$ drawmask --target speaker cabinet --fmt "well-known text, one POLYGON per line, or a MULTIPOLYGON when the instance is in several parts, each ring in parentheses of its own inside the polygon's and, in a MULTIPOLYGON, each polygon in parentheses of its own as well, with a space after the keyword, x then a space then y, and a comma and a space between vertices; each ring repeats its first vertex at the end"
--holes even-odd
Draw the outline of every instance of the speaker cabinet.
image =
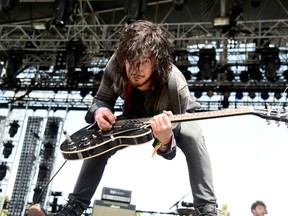
POLYGON ((94 203, 92 211, 92 216, 135 216, 136 212, 136 206, 134 205, 129 204, 125 203, 108 201, 104 200, 95 200, 94 203))

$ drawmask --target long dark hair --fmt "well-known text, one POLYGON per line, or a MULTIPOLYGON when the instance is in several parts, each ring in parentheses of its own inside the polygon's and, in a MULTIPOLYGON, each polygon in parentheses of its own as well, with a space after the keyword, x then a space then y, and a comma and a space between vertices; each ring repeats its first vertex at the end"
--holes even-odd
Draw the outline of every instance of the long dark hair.
POLYGON ((168 39, 164 31, 162 31, 160 27, 153 23, 149 21, 137 21, 127 26, 121 34, 117 46, 115 56, 115 67, 118 71, 122 80, 122 82, 126 83, 127 77, 125 69, 125 61, 128 60, 130 64, 136 67, 139 67, 141 58, 145 54, 150 56, 154 63, 153 74, 152 73, 151 85, 153 86, 167 82, 168 76, 171 70, 173 61, 172 56, 172 50, 168 39))

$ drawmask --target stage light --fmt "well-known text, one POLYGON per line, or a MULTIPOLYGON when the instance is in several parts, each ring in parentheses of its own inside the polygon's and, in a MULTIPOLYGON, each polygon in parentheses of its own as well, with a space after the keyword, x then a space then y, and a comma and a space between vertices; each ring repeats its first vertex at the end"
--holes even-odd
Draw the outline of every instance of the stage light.
POLYGON ((239 91, 237 91, 235 95, 235 97, 237 100, 241 100, 243 97, 243 92, 239 91))
POLYGON ((48 128, 49 136, 52 137, 56 137, 58 132, 59 127, 59 123, 55 121, 50 121, 52 122, 49 122, 48 128))
POLYGON ((87 69, 83 70, 84 67, 82 67, 80 72, 78 67, 74 70, 69 70, 67 76, 67 81, 68 85, 74 87, 78 86, 79 82, 80 84, 81 82, 86 84, 91 79, 93 79, 93 83, 94 82, 98 83, 93 78, 94 75, 93 72, 89 72, 87 69))
POLYGON ((190 80, 192 75, 191 76, 191 72, 188 69, 189 65, 189 61, 188 56, 189 58, 189 52, 180 50, 182 51, 176 51, 173 53, 174 57, 174 62, 177 67, 182 73, 186 79, 186 80, 190 80))
POLYGON ((195 97, 199 99, 200 98, 201 98, 203 93, 200 91, 196 91, 194 94, 195 97))
POLYGON ((8 132, 10 136, 10 137, 14 137, 17 133, 18 132, 18 128, 21 126, 19 125, 17 120, 14 120, 10 125, 9 131, 8 132))
POLYGON ((209 98, 213 97, 214 93, 212 90, 209 90, 207 93, 207 95, 209 98))
POLYGON ((248 95, 251 99, 254 99, 256 97, 256 93, 254 92, 249 92, 248 95))
POLYGON ((277 71, 280 67, 281 66, 281 62, 279 56, 279 49, 277 48, 264 48, 261 52, 261 54, 260 67, 265 70, 265 75, 268 81, 273 82, 277 81, 278 79, 277 75, 277 71))
POLYGON ((87 94, 88 95, 89 94, 89 90, 84 90, 86 89, 80 91, 80 96, 83 98, 85 98, 87 94))
POLYGON ((66 24, 71 24, 69 23, 71 16, 74 16, 76 5, 77 7, 77 0, 55 0, 53 4, 52 10, 53 14, 53 24, 58 27, 65 27, 66 24))
POLYGON ((261 71, 259 70, 259 66, 254 65, 252 66, 248 66, 248 73, 251 80, 255 80, 260 81, 263 79, 263 75, 261 71))
POLYGON ((14 147, 13 142, 12 144, 12 140, 10 140, 6 142, 3 142, 4 146, 3 152, 4 158, 9 158, 9 157, 11 154, 14 147))
POLYGON ((265 91, 261 92, 261 98, 264 100, 268 100, 269 98, 269 93, 265 91))
POLYGON ((221 26, 220 27, 224 26, 228 26, 230 23, 230 18, 228 17, 215 17, 213 21, 214 28, 215 27, 221 26))
POLYGON ((228 92, 224 92, 223 95, 223 99, 222 102, 221 100, 222 108, 229 108, 230 102, 229 101, 230 93, 228 92))
POLYGON ((249 80, 249 75, 248 71, 241 71, 240 76, 241 83, 242 82, 248 82, 249 80))
POLYGON ((229 108, 230 103, 228 99, 227 98, 223 98, 223 100, 221 102, 222 108, 229 108))
POLYGON ((69 41, 71 42, 67 42, 66 47, 66 69, 69 71, 74 71, 74 70, 79 62, 83 56, 83 54, 85 50, 85 48, 81 41, 69 41))
POLYGON ((6 61, 5 62, 3 70, 4 73, 2 73, 3 78, 11 79, 15 79, 19 70, 22 66, 23 62, 23 56, 24 56, 22 51, 20 50, 12 50, 8 51, 8 57, 6 61))
POLYGON ((47 159, 53 156, 55 149, 54 145, 52 143, 48 142, 44 144, 44 150, 43 154, 45 159, 47 159))
POLYGON ((235 77, 234 72, 227 66, 219 66, 213 71, 211 79, 213 80, 217 78, 217 76, 221 77, 222 80, 222 77, 225 77, 225 80, 232 82, 235 77))
POLYGON ((6 13, 7 13, 14 9, 19 1, 20 0, 1 0, 0 5, 1 3, 0 11, 2 11, 6 13))
POLYGON ((283 97, 282 96, 281 92, 275 92, 274 95, 274 99, 275 97, 278 101, 279 100, 283 97))
POLYGON ((197 63, 197 65, 200 71, 199 70, 199 75, 202 79, 207 80, 211 79, 214 71, 216 68, 217 63, 216 58, 216 52, 214 48, 210 49, 200 49, 199 54, 199 59, 197 63))
POLYGON ((223 25, 222 28, 222 32, 225 33, 229 32, 229 37, 232 37, 236 35, 237 31, 236 27, 237 23, 237 21, 242 14, 243 14, 243 10, 240 6, 236 5, 237 6, 234 6, 226 12, 226 17, 229 17, 229 25, 223 25))
POLYGON ((49 168, 48 166, 44 164, 40 164, 39 168, 38 177, 39 180, 42 181, 46 178, 49 168))
POLYGON ((93 73, 94 72, 88 71, 88 68, 86 67, 81 67, 81 72, 79 74, 79 80, 84 81, 82 82, 86 82, 87 80, 87 83, 90 79, 94 79, 92 80, 95 81, 97 80, 93 73), (92 78, 94 77, 95 79, 92 78))
POLYGON ((38 30, 46 30, 48 28, 48 24, 45 22, 34 22, 31 24, 33 29, 38 30))
POLYGON ((7 163, 2 162, 0 165, 0 181, 2 181, 5 177, 7 173, 8 167, 6 164, 7 163))
POLYGON ((37 186, 34 188, 34 192, 33 197, 32 199, 33 203, 40 203, 42 198, 42 188, 41 186, 37 186))
POLYGON ((126 19, 128 24, 132 23, 140 19, 147 6, 147 4, 146 0, 126 0, 124 6, 124 11, 127 16, 127 18, 126 19))
POLYGON ((226 76, 226 80, 230 81, 230 82, 234 80, 235 76, 233 71, 229 69, 228 68, 225 72, 226 76))
POLYGON ((173 5, 176 11, 177 10, 182 10, 184 6, 185 2, 185 0, 173 0, 173 5))
POLYGON ((283 75, 284 78, 287 82, 288 80, 288 70, 285 70, 282 75, 283 75))
MULTIPOLYGON (((231 21, 236 22, 242 14, 243 12, 243 8, 242 8, 238 5, 236 5, 234 6, 227 11, 226 16, 230 17, 230 21, 233 20, 231 21)), ((231 22, 230 23, 231 25, 231 22)))

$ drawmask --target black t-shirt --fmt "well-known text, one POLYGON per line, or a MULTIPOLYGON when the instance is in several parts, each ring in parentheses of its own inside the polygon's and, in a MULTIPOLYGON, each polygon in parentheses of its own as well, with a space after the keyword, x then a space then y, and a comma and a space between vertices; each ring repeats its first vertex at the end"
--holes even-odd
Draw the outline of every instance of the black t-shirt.
POLYGON ((147 92, 145 92, 141 91, 136 88, 132 87, 131 96, 131 110, 128 112, 133 116, 142 117, 146 117, 148 116, 148 112, 145 108, 144 104, 147 97, 147 92))

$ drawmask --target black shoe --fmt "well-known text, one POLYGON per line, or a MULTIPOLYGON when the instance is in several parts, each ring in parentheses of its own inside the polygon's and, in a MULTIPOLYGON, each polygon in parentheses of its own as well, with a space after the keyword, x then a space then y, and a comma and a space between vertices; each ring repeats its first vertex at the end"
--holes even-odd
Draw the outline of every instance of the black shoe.
POLYGON ((63 207, 59 213, 54 214, 50 214, 48 215, 42 207, 38 204, 31 206, 28 212, 28 216, 81 216, 84 210, 84 209, 79 203, 72 201, 69 200, 67 204, 63 207))
POLYGON ((196 207, 195 210, 197 216, 217 216, 218 214, 216 205, 212 204, 207 204, 204 206, 196 207))

